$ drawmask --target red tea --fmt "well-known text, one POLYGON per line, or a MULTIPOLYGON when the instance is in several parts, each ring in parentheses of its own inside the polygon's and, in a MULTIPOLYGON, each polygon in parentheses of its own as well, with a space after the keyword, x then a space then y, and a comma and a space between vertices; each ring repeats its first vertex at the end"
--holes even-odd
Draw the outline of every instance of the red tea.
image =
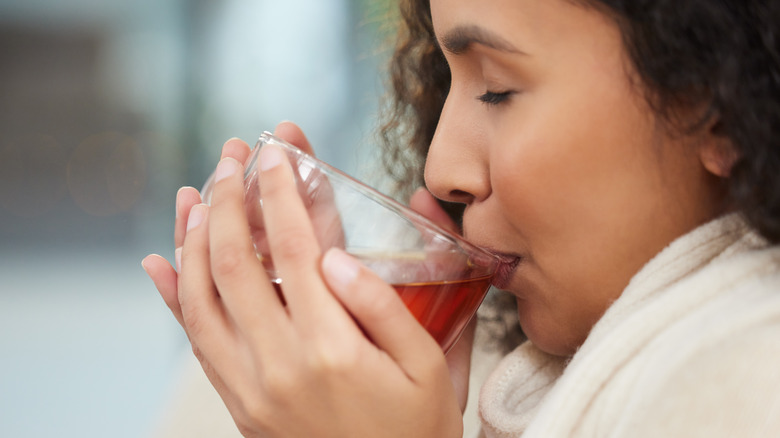
MULTIPOLYGON (((450 281, 443 281, 422 283, 397 284, 391 286, 397 291, 409 310, 434 338, 446 353, 449 350, 469 321, 474 311, 481 303, 491 282, 491 275, 476 278, 450 281)), ((279 282, 272 283, 280 299, 284 302, 279 282)))
POLYGON ((491 282, 491 275, 483 277, 453 281, 447 281, 393 285, 410 311, 442 347, 445 352, 453 345, 468 322, 474 311, 482 301, 491 282))

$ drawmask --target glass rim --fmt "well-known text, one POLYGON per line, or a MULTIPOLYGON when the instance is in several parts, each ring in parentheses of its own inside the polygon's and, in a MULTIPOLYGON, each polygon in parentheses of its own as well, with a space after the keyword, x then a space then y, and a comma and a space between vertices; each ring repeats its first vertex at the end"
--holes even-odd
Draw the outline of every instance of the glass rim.
POLYGON ((344 172, 274 135, 268 131, 264 131, 258 139, 251 153, 245 169, 245 179, 255 170, 259 150, 263 144, 272 143, 309 161, 318 169, 331 178, 345 182, 360 193, 367 195, 382 206, 398 212, 411 221, 423 226, 436 236, 449 240, 469 253, 489 257, 496 266, 501 262, 501 257, 487 249, 476 245, 470 242, 463 237, 440 226, 428 218, 389 196, 344 172))

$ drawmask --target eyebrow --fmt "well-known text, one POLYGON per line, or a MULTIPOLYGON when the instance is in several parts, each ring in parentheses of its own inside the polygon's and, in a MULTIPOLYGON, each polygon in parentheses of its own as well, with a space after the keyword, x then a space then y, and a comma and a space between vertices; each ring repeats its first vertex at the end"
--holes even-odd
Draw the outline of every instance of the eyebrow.
POLYGON ((460 55, 466 53, 475 43, 496 50, 512 53, 524 54, 505 39, 494 33, 484 28, 474 25, 460 25, 451 29, 441 37, 441 43, 442 49, 454 55, 460 55))

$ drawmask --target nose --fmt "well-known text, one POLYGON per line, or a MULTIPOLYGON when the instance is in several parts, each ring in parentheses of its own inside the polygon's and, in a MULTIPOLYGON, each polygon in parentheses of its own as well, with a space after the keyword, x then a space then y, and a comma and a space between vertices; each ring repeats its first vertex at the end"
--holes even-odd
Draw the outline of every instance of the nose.
POLYGON ((427 188, 436 197, 447 202, 463 203, 467 205, 487 198, 491 191, 487 146, 488 140, 485 134, 484 126, 479 122, 479 117, 469 110, 473 107, 472 99, 459 98, 451 91, 445 103, 427 156, 424 175, 427 188))

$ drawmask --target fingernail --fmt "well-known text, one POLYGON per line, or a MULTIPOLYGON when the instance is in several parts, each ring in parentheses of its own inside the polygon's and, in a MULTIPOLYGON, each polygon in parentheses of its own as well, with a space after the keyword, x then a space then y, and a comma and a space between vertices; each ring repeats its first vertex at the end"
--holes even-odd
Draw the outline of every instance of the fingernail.
POLYGON ((182 193, 186 190, 190 190, 188 189, 196 190, 189 186, 184 186, 179 188, 176 194, 176 200, 175 202, 176 206, 175 210, 176 210, 175 214, 177 218, 181 215, 183 209, 182 208, 182 193))
POLYGON ((275 125, 274 134, 276 134, 279 129, 282 125, 290 124, 294 123, 289 120, 281 120, 280 122, 275 125))
POLYGON ((175 207, 175 217, 177 218, 179 217, 180 203, 181 203, 180 198, 181 193, 184 188, 185 187, 180 187, 182 188, 179 188, 176 194, 175 207))
POLYGON ((322 262, 322 268, 332 286, 341 289, 346 289, 355 280, 359 273, 360 269, 360 263, 342 250, 335 248, 331 248, 324 256, 322 262))
POLYGON ((237 163, 234 159, 230 158, 223 158, 218 164, 215 171, 215 182, 219 182, 223 179, 232 175, 236 172, 237 168, 237 163))
POLYGON ((181 271, 181 260, 182 248, 180 247, 175 249, 174 256, 177 273, 181 271))
POLYGON ((260 149, 259 154, 259 167, 261 171, 266 171, 271 169, 277 166, 281 163, 283 158, 282 151, 276 147, 266 145, 260 149))
POLYGON ((147 256, 143 258, 141 262, 142 267, 147 274, 148 276, 148 270, 145 264, 147 259, 150 256, 147 256))
POLYGON ((203 204, 199 204, 192 207, 189 216, 186 230, 189 231, 194 228, 201 224, 205 216, 206 206, 203 204))

